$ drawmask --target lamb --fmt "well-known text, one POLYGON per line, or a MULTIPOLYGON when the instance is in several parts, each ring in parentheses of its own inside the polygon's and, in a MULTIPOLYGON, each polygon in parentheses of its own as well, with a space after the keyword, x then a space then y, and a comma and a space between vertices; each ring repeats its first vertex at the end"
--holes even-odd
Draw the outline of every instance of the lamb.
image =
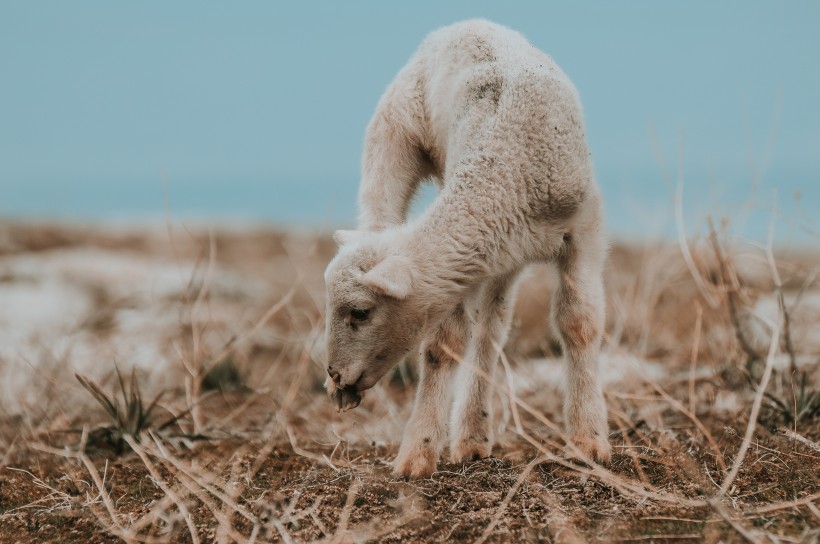
POLYGON ((603 265, 606 251, 601 197, 593 175, 577 91, 552 59, 511 29, 483 20, 469 20, 431 32, 385 92, 367 129, 362 164, 359 230, 334 233, 340 250, 325 270, 328 392, 341 411, 357 407, 366 390, 415 349, 420 349, 421 373, 415 404, 393 467, 396 475, 428 478, 435 470, 447 437, 447 411, 449 406, 450 461, 458 462, 490 456, 493 444, 491 385, 484 377, 492 375, 509 332, 517 276, 531 263, 548 262, 556 266, 561 280, 552 302, 552 321, 560 336, 568 364, 565 422, 572 440, 582 454, 601 461, 609 460, 607 413, 597 372, 604 317, 603 265), (409 204, 421 181, 431 179, 440 187, 436 200, 420 217, 407 221, 409 204))

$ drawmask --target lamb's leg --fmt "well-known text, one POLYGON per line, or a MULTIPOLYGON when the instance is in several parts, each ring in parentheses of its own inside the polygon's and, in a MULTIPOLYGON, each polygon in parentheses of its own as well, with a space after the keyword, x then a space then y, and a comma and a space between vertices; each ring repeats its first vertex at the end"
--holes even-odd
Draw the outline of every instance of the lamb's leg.
POLYGON ((561 283, 554 296, 552 304, 552 319, 559 333, 568 366, 567 388, 564 407, 564 412, 567 429, 574 443, 585 455, 601 461, 609 460, 611 449, 608 439, 607 411, 598 375, 599 356, 604 320, 604 296, 602 271, 605 252, 603 236, 597 226, 597 221, 586 227, 565 236, 565 250, 558 262, 561 283))
POLYGON ((440 326, 431 338, 422 344, 421 357, 421 376, 416 396, 413 412, 407 424, 401 446, 394 464, 394 474, 413 477, 429 477, 435 470, 446 436, 446 412, 450 399, 450 383, 455 361, 444 349, 444 345, 453 353, 461 356, 467 333, 466 322, 463 309, 460 305, 440 326))
POLYGON ((464 363, 459 366, 450 426, 451 433, 450 454, 453 463, 490 456, 493 443, 491 399, 492 387, 482 373, 492 377, 499 358, 499 349, 503 348, 510 328, 514 297, 513 289, 514 277, 504 277, 487 281, 469 301, 467 311, 468 319, 472 328, 472 337, 465 354, 464 363))
POLYGON ((381 99, 366 132, 362 162, 362 176, 359 192, 360 215, 359 226, 362 230, 377 231, 405 222, 411 201, 422 180, 434 175, 434 168, 423 142, 425 130, 421 125, 425 118, 417 67, 411 63, 399 74, 381 99))

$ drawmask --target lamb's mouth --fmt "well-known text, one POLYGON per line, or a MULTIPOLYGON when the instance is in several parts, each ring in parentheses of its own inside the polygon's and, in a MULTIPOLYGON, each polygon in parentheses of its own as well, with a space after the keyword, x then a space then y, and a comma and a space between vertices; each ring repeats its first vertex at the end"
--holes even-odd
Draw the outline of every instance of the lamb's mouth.
POLYGON ((335 401, 338 412, 344 412, 356 408, 361 402, 365 391, 375 385, 382 376, 380 375, 374 379, 374 375, 362 373, 352 384, 348 384, 342 387, 337 387, 331 396, 332 400, 335 401))
POLYGON ((362 373, 354 382, 340 387, 338 385, 331 396, 332 400, 336 402, 337 411, 341 413, 356 408, 361 403, 363 396, 363 391, 370 386, 363 386, 364 373, 362 373))
MULTIPOLYGON (((376 369, 376 371, 362 372, 353 383, 342 386, 336 386, 335 390, 331 395, 331 399, 336 403, 337 411, 341 413, 351 410, 359 406, 362 400, 365 391, 375 385, 387 372, 394 365, 385 365, 380 369, 376 369)), ((383 364, 388 357, 386 353, 380 353, 375 356, 375 360, 383 364)))
POLYGON ((332 395, 332 400, 335 401, 338 412, 345 412, 357 407, 361 402, 362 396, 354 383, 343 388, 338 388, 332 395))

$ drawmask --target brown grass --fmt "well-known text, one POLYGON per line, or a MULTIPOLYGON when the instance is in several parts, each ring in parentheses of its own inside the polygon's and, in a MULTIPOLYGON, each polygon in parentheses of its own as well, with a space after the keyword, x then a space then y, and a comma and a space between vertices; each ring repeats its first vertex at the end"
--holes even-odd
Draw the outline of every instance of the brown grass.
POLYGON ((561 419, 558 347, 546 317, 553 280, 540 270, 523 283, 514 330, 496 375, 486 377, 494 385, 498 442, 491 458, 460 466, 442 462, 431 479, 409 481, 393 478, 389 469, 413 401, 413 373, 406 368, 369 391, 358 409, 338 415, 322 390, 323 267, 335 250, 329 237, 264 230, 202 232, 6 224, 0 226, 0 300, 13 300, 35 325, 18 334, 11 305, 0 311, 9 342, 0 353, 0 377, 7 384, 0 408, 0 541, 78 542, 345 542, 369 540, 391 542, 817 542, 820 537, 820 414, 813 403, 820 384, 819 289, 815 282, 820 254, 779 254, 770 247, 729 244, 725 233, 679 245, 614 246, 607 275, 608 315, 603 368, 614 456, 607 466, 570 460, 561 419), (71 293, 53 312, 27 313, 38 292, 51 288, 71 293), (116 380, 115 363, 125 376, 135 376, 129 384, 116 380), (164 390, 161 400, 141 419, 152 399, 164 390), (85 389, 72 378, 75 371, 87 377, 85 389), (100 398, 123 399, 123 406, 109 406, 100 398))

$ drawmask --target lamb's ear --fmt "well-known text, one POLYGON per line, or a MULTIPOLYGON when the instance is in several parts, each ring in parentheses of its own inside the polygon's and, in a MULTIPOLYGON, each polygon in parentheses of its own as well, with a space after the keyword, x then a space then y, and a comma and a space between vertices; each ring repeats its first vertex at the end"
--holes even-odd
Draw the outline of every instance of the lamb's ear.
POLYGON ((411 294, 413 279, 413 262, 405 256, 393 255, 388 257, 362 276, 362 283, 377 293, 398 299, 403 299, 411 294))
POLYGON ((358 230, 336 230, 334 233, 333 238, 337 245, 341 246, 349 244, 354 243, 360 240, 364 234, 364 231, 358 230))

